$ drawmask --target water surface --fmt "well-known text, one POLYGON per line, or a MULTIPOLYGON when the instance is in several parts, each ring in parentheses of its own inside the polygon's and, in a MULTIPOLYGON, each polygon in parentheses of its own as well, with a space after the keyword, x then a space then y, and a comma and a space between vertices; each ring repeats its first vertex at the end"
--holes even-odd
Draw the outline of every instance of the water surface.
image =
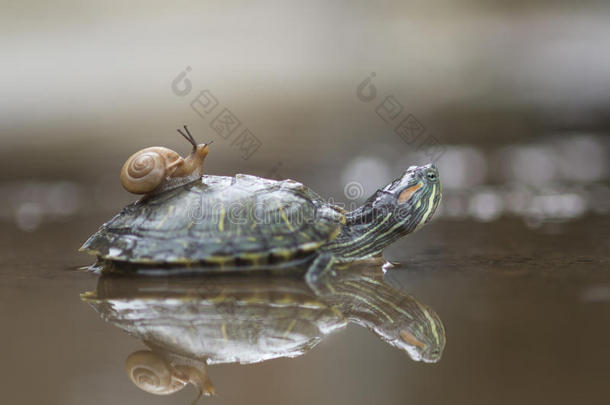
MULTIPOLYGON (((217 392, 214 403, 385 403, 389 404, 420 403, 604 403, 606 381, 610 375, 608 341, 610 337, 610 275, 608 263, 609 220, 605 217, 592 215, 570 223, 558 224, 549 231, 533 230, 517 219, 503 219, 492 223, 440 220, 386 250, 386 257, 400 263, 384 275, 386 284, 413 296, 436 312, 444 324, 447 342, 441 360, 434 364, 416 362, 366 329, 352 324, 322 340, 315 348, 296 358, 280 358, 250 365, 224 364, 208 366, 217 392)), ((171 396, 154 396, 135 388, 125 373, 125 360, 131 352, 147 348, 141 341, 102 319, 79 295, 96 289, 99 276, 76 269, 92 261, 75 250, 105 217, 74 217, 61 223, 44 224, 32 233, 21 232, 13 223, 1 224, 0 315, 3 323, 2 354, 7 366, 1 370, 5 400, 15 403, 81 404, 128 403, 187 404, 196 396, 191 387, 171 396)))

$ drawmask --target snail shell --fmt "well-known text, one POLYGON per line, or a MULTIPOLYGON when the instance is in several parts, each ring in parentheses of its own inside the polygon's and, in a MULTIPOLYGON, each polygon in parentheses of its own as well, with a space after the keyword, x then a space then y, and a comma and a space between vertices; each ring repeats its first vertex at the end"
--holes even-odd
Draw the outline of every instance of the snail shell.
POLYGON ((137 194, 144 194, 149 193, 157 188, 176 170, 177 164, 182 159, 178 153, 170 149, 163 147, 150 147, 139 151, 128 158, 121 171, 121 185, 128 191, 137 194))
POLYGON ((126 370, 129 377, 136 386, 141 389, 152 394, 163 395, 171 394, 178 391, 184 387, 187 383, 180 372, 170 365, 164 358, 153 352, 145 350, 133 352, 126 360, 126 370))

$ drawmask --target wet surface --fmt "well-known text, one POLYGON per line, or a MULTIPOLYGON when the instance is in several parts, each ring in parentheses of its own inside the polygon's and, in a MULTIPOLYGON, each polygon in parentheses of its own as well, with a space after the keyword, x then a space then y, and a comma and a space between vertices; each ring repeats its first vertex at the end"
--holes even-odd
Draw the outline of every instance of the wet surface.
MULTIPOLYGON (((68 1, 64 8, 42 2, 23 2, 2 10, 0 42, 9 62, 2 64, 0 110, 0 404, 189 404, 198 394, 192 385, 170 396, 155 396, 138 389, 127 376, 126 365, 144 359, 169 366, 174 383, 186 380, 214 383, 216 404, 607 404, 610 375, 610 83, 610 60, 604 52, 610 39, 609 9, 604 2, 536 2, 408 2, 392 0, 384 2, 276 2, 265 6, 242 2, 135 5, 68 1), (327 200, 351 210, 410 166, 436 163, 443 186, 443 199, 430 224, 385 250, 386 259, 398 262, 384 274, 378 264, 366 267, 369 276, 384 283, 384 304, 400 308, 397 325, 413 313, 400 305, 417 302, 443 325, 445 346, 409 323, 398 330, 376 326, 344 302, 311 290, 299 280, 180 281, 111 279, 78 269, 94 259, 76 250, 99 226, 135 198, 120 187, 119 170, 135 151, 158 144, 186 155, 191 147, 174 129, 187 124, 198 142, 214 141, 204 167, 204 174, 230 176, 240 173, 303 182, 327 200), (413 360, 413 352, 384 338, 388 330, 415 348, 440 346, 436 364, 413 360), (249 305, 258 305, 261 328, 236 326, 251 313, 249 305), (183 357, 195 349, 216 360, 207 366, 183 357), (284 300, 277 288, 296 290, 302 301, 284 300), (285 324, 281 305, 293 305, 290 317, 303 322, 285 324), (274 343, 263 347, 250 344, 255 335, 274 343), (245 359, 267 360, 243 366, 227 360, 245 359), (166 326, 162 335, 146 327, 166 326), (194 339, 198 344, 185 347, 183 340, 194 339)), ((379 293, 360 290, 351 298, 381 307, 379 293)))
MULTIPOLYGON (((608 258, 610 221, 605 217, 592 215, 570 223, 557 224, 551 231, 531 230, 519 219, 504 219, 491 223, 439 220, 386 250, 386 258, 401 262, 383 276, 388 286, 409 294, 437 313, 446 330, 446 346, 440 361, 434 365, 416 361, 360 326, 350 325, 322 339, 317 346, 296 358, 280 358, 250 365, 218 364, 207 367, 217 394, 214 403, 408 403, 512 403, 516 402, 563 403, 603 403, 605 385, 610 374, 608 341, 610 337, 610 276, 608 258)), ((3 323, 2 354, 7 365, 1 371, 5 397, 16 403, 189 403, 197 394, 192 387, 168 397, 157 397, 137 389, 125 373, 125 360, 131 353, 148 348, 141 340, 102 320, 90 306, 81 300, 81 294, 98 289, 99 276, 75 269, 91 261, 75 249, 106 218, 100 217, 76 218, 57 224, 44 224, 31 234, 20 231, 13 223, 1 225, 0 314, 3 323)))

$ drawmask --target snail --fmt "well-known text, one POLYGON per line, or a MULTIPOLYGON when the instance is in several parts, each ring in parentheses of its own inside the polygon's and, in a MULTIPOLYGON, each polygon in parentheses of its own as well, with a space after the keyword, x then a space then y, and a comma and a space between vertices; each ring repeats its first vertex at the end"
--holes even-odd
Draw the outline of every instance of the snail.
POLYGON ((190 383, 196 387, 198 394, 193 405, 204 395, 215 395, 215 390, 207 374, 207 365, 203 362, 185 358, 181 356, 166 354, 165 356, 155 351, 147 350, 141 350, 133 353, 126 358, 126 372, 133 383, 139 388, 149 393, 159 395, 167 395, 172 394, 180 390, 190 383))
POLYGON ((164 147, 149 147, 135 153, 128 158, 121 170, 121 184, 128 191, 135 194, 147 194, 164 191, 186 183, 201 177, 203 173, 203 162, 209 151, 209 143, 198 145, 185 124, 184 131, 177 130, 193 147, 192 151, 185 159, 176 152, 164 147))

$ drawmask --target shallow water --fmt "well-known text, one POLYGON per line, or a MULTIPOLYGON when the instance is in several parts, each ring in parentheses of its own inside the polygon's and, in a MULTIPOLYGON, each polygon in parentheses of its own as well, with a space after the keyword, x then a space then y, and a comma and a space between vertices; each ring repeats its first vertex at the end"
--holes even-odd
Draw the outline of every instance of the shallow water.
MULTIPOLYGON (((365 328, 352 324, 325 337, 318 345, 300 357, 275 359, 250 365, 228 364, 209 365, 208 372, 217 392, 213 403, 410 403, 604 403, 610 368, 610 275, 608 259, 610 222, 607 217, 590 215, 570 223, 554 224, 552 228, 533 230, 517 219, 503 219, 491 223, 439 220, 386 250, 386 258, 400 262, 383 277, 389 286, 408 293, 434 311, 441 319, 446 332, 446 347, 438 364, 416 362, 365 328)), ((4 400, 11 403, 81 404, 85 403, 188 404, 197 394, 192 386, 170 396, 155 396, 137 389, 126 376, 125 360, 132 352, 147 348, 143 342, 102 319, 79 295, 96 290, 99 276, 77 269, 92 260, 75 250, 106 217, 99 216, 70 218, 60 223, 44 224, 32 233, 21 232, 13 223, 2 223, 0 282, 1 351, 6 366, 0 370, 4 400)))
POLYGON ((378 2, 201 2, 172 3, 88 2, 62 1, 60 5, 28 1, 2 8, 0 133, 0 404, 189 404, 197 394, 192 385, 171 396, 155 396, 138 389, 126 375, 126 362, 135 351, 148 350, 153 340, 170 346, 194 338, 196 347, 250 360, 277 357, 254 364, 209 364, 206 374, 216 389, 215 404, 607 404, 610 373, 610 65, 606 50, 610 36, 608 2, 515 2, 378 2), (94 259, 76 251, 91 233, 133 198, 118 184, 119 169, 132 153, 152 145, 168 147, 184 155, 191 147, 174 129, 187 124, 198 142, 214 142, 204 167, 205 174, 232 176, 237 173, 301 181, 330 201, 353 208, 412 165, 437 164, 443 186, 443 200, 429 225, 386 250, 385 257, 398 263, 382 275, 379 263, 365 267, 369 277, 383 278, 383 297, 362 288, 362 279, 351 280, 354 308, 297 280, 255 279, 201 281, 110 279, 80 269, 94 259), (393 333, 414 346, 440 349, 424 363, 406 347, 383 340, 393 333), (358 311, 371 303, 384 310, 397 307, 387 323, 358 311), (261 353, 244 344, 260 334, 273 343, 261 353), (301 301, 286 300, 275 287, 294 290, 301 301), (235 328, 234 319, 260 317, 248 327, 235 328), (237 286, 245 294, 230 305, 220 296, 234 297, 237 286), (141 339, 156 324, 156 335, 141 339), (289 347, 294 338, 304 346, 289 347))

